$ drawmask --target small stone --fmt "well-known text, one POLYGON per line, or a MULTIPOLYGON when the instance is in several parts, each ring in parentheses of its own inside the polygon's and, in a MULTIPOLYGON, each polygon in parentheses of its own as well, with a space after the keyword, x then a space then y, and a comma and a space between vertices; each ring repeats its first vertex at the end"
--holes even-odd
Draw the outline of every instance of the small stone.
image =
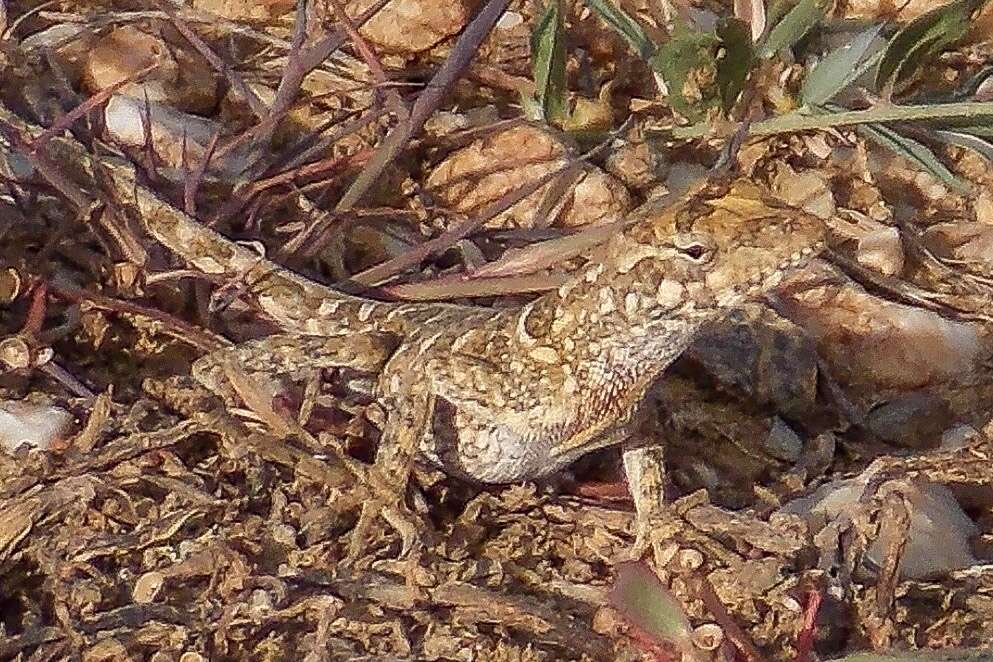
POLYGON ((792 612, 798 614, 802 612, 803 608, 798 601, 794 598, 787 595, 782 597, 780 601, 783 607, 792 612))
POLYGON ((657 289, 656 296, 656 301, 658 305, 665 309, 673 308, 679 305, 683 301, 685 294, 685 289, 682 284, 677 281, 665 279, 661 281, 657 289))
POLYGON ((837 444, 837 437, 833 432, 829 431, 818 435, 806 443, 797 468, 806 470, 808 477, 823 475, 830 467, 834 460, 837 444))
POLYGON ((943 432, 950 424, 951 412, 945 400, 927 391, 914 391, 896 397, 870 411, 866 418, 865 425, 878 438, 888 443, 902 447, 918 449, 934 449, 940 444, 943 432))
POLYGON ((273 605, 272 598, 267 591, 261 589, 257 589, 251 593, 249 612, 256 617, 261 617, 270 613, 273 609, 273 605))
POLYGON ((495 27, 499 30, 509 30, 521 25, 524 21, 524 17, 519 12, 507 10, 500 18, 495 27))
MULTIPOLYGON (((976 524, 967 516, 948 487, 921 479, 900 478, 888 481, 879 487, 877 494, 881 498, 895 492, 909 509, 910 526, 899 568, 900 577, 907 579, 919 579, 936 577, 954 570, 969 567, 977 562, 971 550, 969 541, 978 531, 976 524)), ((782 508, 780 512, 795 513, 805 518, 816 534, 826 525, 843 517, 850 517, 853 510, 858 508, 867 484, 878 473, 871 467, 855 478, 833 482, 823 486, 807 497, 793 500, 782 508)), ((870 542, 866 558, 872 568, 881 566, 890 541, 878 538, 870 542)))
MULTIPOLYGON (((984 188, 979 193, 974 202, 974 209, 977 221, 982 224, 987 225, 993 225, 993 193, 984 188)), ((987 79, 987 82, 993 81, 993 77, 987 79)))
POLYGON ((74 418, 68 411, 58 407, 33 402, 16 400, 0 401, 0 449, 12 453, 22 445, 43 450, 49 450, 61 443, 67 435, 74 418))
POLYGON ((856 258, 859 263, 884 275, 891 276, 902 272, 905 261, 905 254, 898 230, 894 227, 883 227, 866 234, 859 239, 856 254, 856 258))
POLYGON ((0 341, 0 361, 6 369, 17 370, 28 368, 32 364, 31 354, 31 350, 24 338, 17 336, 11 336, 0 341))
POLYGON ((559 363, 560 359, 558 354, 554 348, 543 346, 532 348, 529 353, 533 359, 542 363, 553 365, 559 363))
POLYGON ((672 164, 665 185, 669 192, 674 198, 678 198, 695 185, 704 179, 707 175, 708 169, 704 166, 696 163, 678 162, 672 164))
MULTIPOLYGON (((471 3, 454 0, 397 0, 388 3, 360 28, 360 33, 387 52, 410 55, 428 50, 446 38, 459 32, 466 24, 471 14, 471 3)), ((375 4, 374 0, 354 0, 347 5, 350 14, 354 16, 369 9, 375 4)))
POLYGON ((83 653, 82 658, 84 662, 119 662, 130 661, 132 658, 128 655, 126 647, 121 642, 114 638, 107 638, 99 641, 94 645, 83 653))
POLYGON ((802 277, 816 280, 810 287, 793 289, 783 297, 783 308, 792 320, 803 327, 817 342, 819 354, 826 362, 833 377, 842 383, 863 388, 891 388, 907 391, 938 382, 960 378, 974 368, 981 351, 978 325, 946 319, 935 312, 886 300, 868 293, 859 285, 840 275, 831 266, 814 264, 802 277))
POLYGON ((627 143, 621 146, 609 156, 604 166, 606 171, 617 178, 630 188, 643 190, 666 177, 669 164, 661 153, 645 141, 635 143, 627 143))
MULTIPOLYGON (((558 170, 568 162, 568 148, 556 134, 533 126, 517 126, 503 131, 492 133, 450 154, 432 171, 427 180, 427 189, 443 203, 462 213, 475 214, 527 182, 540 178, 558 170)), ((514 227, 526 228, 550 222, 557 226, 573 227, 617 221, 631 208, 631 196, 620 181, 592 165, 586 164, 574 175, 572 184, 556 205, 549 206, 546 198, 554 183, 550 183, 486 223, 489 228, 514 227)))
POLYGON ((702 650, 711 651, 716 650, 724 640, 724 631, 715 623, 705 623, 693 629, 692 638, 694 646, 702 650))
POLYGON ((593 631, 601 635, 612 635, 617 633, 623 621, 619 617, 619 615, 615 609, 608 607, 600 607, 593 615, 591 626, 593 631))
POLYGON ((0 270, 0 305, 6 305, 12 303, 21 294, 22 288, 22 280, 17 270, 10 268, 0 270))
POLYGON ((963 424, 954 426, 946 430, 942 433, 940 447, 947 450, 964 448, 973 442, 981 433, 970 425, 963 424))
POLYGON ((280 544, 289 548, 296 548, 297 546, 296 539, 298 534, 295 528, 286 524, 281 524, 274 527, 272 531, 273 539, 280 544))
POLYGON ((132 596, 135 602, 139 604, 144 604, 152 602, 158 594, 165 581, 165 575, 158 571, 151 571, 139 577, 135 584, 132 592, 132 596))
POLYGON ((826 180, 820 173, 812 171, 797 173, 790 168, 783 166, 777 173, 773 183, 773 187, 777 195, 787 202, 823 219, 828 219, 836 214, 836 206, 833 194, 826 180))
POLYGON ((803 448, 803 443, 798 434, 784 421, 776 415, 763 447, 771 456, 791 463, 795 462, 800 458, 803 448))
POLYGON ((704 560, 702 555, 698 550, 687 548, 681 549, 677 555, 676 560, 679 568, 686 571, 691 571, 699 569, 703 564, 704 560))

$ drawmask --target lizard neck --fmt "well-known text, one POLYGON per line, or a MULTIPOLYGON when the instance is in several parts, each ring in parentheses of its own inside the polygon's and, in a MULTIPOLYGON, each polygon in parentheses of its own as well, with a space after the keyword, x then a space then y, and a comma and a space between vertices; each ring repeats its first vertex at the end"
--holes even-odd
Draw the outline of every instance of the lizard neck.
POLYGON ((607 369, 619 368, 637 373, 653 370, 652 365, 672 353, 674 343, 680 344, 679 353, 688 344, 695 330, 718 313, 721 307, 696 275, 677 263, 669 264, 654 260, 641 260, 628 269, 601 262, 589 265, 582 273, 554 292, 550 292, 521 310, 517 320, 516 339, 525 346, 551 348, 563 363, 593 362, 607 369))
POLYGON ((611 269, 604 263, 590 265, 582 274, 558 290, 549 293, 509 316, 510 325, 503 326, 504 337, 511 343, 506 357, 518 357, 516 371, 528 374, 533 401, 546 408, 551 419, 558 415, 564 423, 564 436, 555 450, 564 459, 611 440, 610 429, 620 430, 634 421, 645 395, 663 371, 685 350, 702 324, 719 313, 720 308, 690 286, 693 275, 684 269, 685 278, 678 281, 679 264, 660 264, 665 272, 655 273, 656 260, 635 269, 611 269))

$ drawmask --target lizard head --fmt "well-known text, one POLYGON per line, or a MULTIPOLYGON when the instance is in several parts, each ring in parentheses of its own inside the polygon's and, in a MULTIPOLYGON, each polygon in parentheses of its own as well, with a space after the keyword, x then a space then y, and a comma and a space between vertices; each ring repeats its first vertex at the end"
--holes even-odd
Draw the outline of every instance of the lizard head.
POLYGON ((608 264, 618 265, 618 275, 636 289, 650 283, 658 289, 649 316, 670 315, 674 308, 688 306, 686 312, 693 315, 737 305, 776 286, 788 275, 814 257, 823 248, 826 230, 822 220, 813 215, 775 200, 750 183, 739 181, 723 188, 709 187, 678 204, 660 211, 649 212, 633 222, 624 233, 610 243, 608 264))

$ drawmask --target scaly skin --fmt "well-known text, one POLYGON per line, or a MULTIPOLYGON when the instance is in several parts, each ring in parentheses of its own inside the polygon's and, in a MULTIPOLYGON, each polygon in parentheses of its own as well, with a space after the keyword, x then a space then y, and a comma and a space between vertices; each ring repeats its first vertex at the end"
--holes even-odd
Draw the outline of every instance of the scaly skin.
MULTIPOLYGON (((157 201, 140 205, 143 221, 151 234, 198 269, 212 273, 242 274, 264 311, 290 332, 320 337, 377 333, 389 336, 388 351, 365 353, 368 368, 379 369, 378 394, 390 412, 407 407, 427 407, 426 420, 414 443, 425 458, 454 476, 486 483, 505 483, 538 478, 557 471, 591 450, 625 441, 633 432, 646 391, 688 346, 699 328, 728 309, 775 286, 790 272, 802 266, 823 244, 824 226, 820 219, 773 201, 747 182, 738 182, 729 188, 711 188, 668 210, 649 205, 631 218, 625 230, 610 240, 582 272, 562 287, 519 309, 501 310, 443 304, 403 304, 376 302, 339 293, 264 260, 157 201)), ((272 357, 271 346, 252 344, 240 357, 272 357)), ((341 355, 328 357, 329 365, 355 365, 341 355)), ((300 352, 312 362, 320 348, 300 352)), ((384 447, 396 446, 396 439, 385 438, 384 447)), ((413 448, 395 449, 404 458, 413 448)))
MULTIPOLYGON (((224 350, 199 360, 193 374, 213 390, 224 391, 223 365, 231 361, 249 371, 283 373, 324 366, 348 366, 379 372, 377 395, 388 415, 378 464, 394 475, 401 494, 410 458, 417 451, 451 475, 486 483, 503 483, 538 478, 558 470, 593 449, 626 442, 635 429, 647 390, 688 346, 700 328, 742 302, 760 296, 817 253, 823 244, 825 228, 820 219, 770 199, 746 181, 704 190, 668 209, 650 203, 630 217, 622 230, 602 247, 586 267, 565 285, 516 310, 431 303, 388 303, 347 295, 307 279, 266 260, 190 218, 136 182, 133 167, 123 163, 105 169, 117 202, 131 206, 147 233, 203 273, 236 277, 285 333, 224 350)), ((91 163, 84 149, 75 140, 59 138, 60 149, 69 149, 82 163, 91 163)), ((624 458, 634 486, 644 483, 633 452, 624 458)), ((644 497, 634 496, 640 511, 651 510, 644 497)))
POLYGON ((818 219, 768 202, 754 187, 739 183, 727 191, 712 191, 661 213, 651 210, 608 243, 601 256, 568 284, 520 309, 452 318, 444 329, 427 327, 410 335, 387 365, 379 385, 388 394, 392 373, 410 373, 412 381, 423 382, 435 398, 434 430, 421 441, 420 450, 450 473, 485 482, 498 483, 537 478, 556 471, 591 450, 622 441, 629 435, 647 390, 690 343, 700 327, 746 299, 760 295, 810 258, 822 244, 824 226, 818 219))
MULTIPOLYGON (((425 391, 431 407, 429 426, 417 444, 424 456, 451 474, 486 483, 505 483, 541 477, 558 470, 588 451, 625 440, 648 388, 689 345, 698 329, 727 310, 774 287, 790 272, 802 266, 822 245, 825 225, 815 217, 771 200, 749 183, 739 182, 728 188, 711 188, 672 208, 659 210, 650 204, 633 216, 626 228, 606 244, 584 270, 562 287, 519 309, 494 309, 435 303, 386 303, 346 295, 300 276, 215 233, 140 189, 137 200, 143 225, 159 241, 202 272, 241 276, 262 309, 290 334, 320 338, 376 333, 391 337, 390 350, 378 354, 365 367, 381 368, 377 391, 383 400, 401 402, 411 389, 425 391)), ((357 366, 350 357, 329 357, 328 364, 357 366)), ((264 347, 255 342, 243 356, 260 355, 264 347)), ((312 345, 300 358, 316 361, 312 345)))

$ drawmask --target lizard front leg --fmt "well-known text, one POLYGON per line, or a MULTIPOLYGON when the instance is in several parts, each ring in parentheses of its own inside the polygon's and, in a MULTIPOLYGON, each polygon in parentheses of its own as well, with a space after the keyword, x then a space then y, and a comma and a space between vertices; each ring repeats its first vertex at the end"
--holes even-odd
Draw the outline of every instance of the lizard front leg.
MULTIPOLYGON (((364 532, 376 517, 380 515, 401 535, 401 557, 408 555, 418 544, 418 527, 414 522, 414 517, 406 508, 403 503, 414 457, 430 423, 434 407, 435 397, 427 384, 410 380, 394 395, 385 398, 383 403, 388 414, 381 438, 375 464, 372 470, 373 478, 388 488, 388 493, 395 496, 390 503, 370 502, 365 504, 353 541, 357 543, 362 540, 364 532)), ((358 553, 354 547, 351 554, 358 553)))
POLYGON ((659 541, 654 539, 653 533, 654 527, 664 513, 666 507, 664 495, 665 476, 664 449, 661 444, 640 443, 643 439, 637 435, 623 445, 622 459, 630 493, 634 502, 636 513, 636 537, 632 554, 633 559, 640 559, 650 546, 656 563, 660 564, 661 552, 659 541))

